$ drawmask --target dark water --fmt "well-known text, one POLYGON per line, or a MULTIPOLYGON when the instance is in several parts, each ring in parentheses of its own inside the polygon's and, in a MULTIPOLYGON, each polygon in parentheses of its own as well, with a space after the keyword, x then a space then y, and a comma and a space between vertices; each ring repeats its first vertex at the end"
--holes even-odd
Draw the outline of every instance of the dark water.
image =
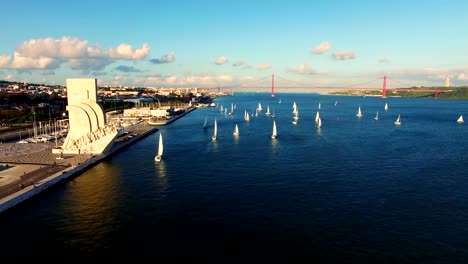
POLYGON ((215 108, 204 108, 196 110, 77 177, 50 190, 36 198, 0 215, 1 255, 6 256, 20 251, 41 256, 61 254, 78 259, 133 257, 200 257, 204 259, 216 258, 220 263, 235 257, 255 256, 269 258, 282 256, 341 263, 460 263, 468 261, 468 157, 466 153, 468 125, 455 122, 460 115, 468 116, 468 101, 460 100, 344 97, 309 94, 277 94, 273 99, 270 94, 262 93, 216 98, 216 104, 229 108, 235 103, 234 115, 226 115, 215 108), (164 160, 160 163, 154 163, 159 132, 164 136, 164 160), (275 112, 278 131, 277 140, 271 139, 273 118, 263 115, 268 105, 275 112), (247 122, 243 120, 244 109, 252 113, 260 101, 264 112, 247 122), (292 104, 295 100, 299 109, 298 125, 293 125, 292 104), (318 130, 314 121, 319 102, 323 127, 318 130), (216 117, 218 124, 218 140, 212 143, 213 121, 216 117), (235 138, 232 133, 237 122, 241 134, 235 138), (401 113, 402 126, 392 124, 401 113), (201 128, 206 116, 211 127, 201 128), (360 105, 364 116, 355 117, 360 105), (380 117, 378 121, 373 120, 377 110, 380 117), (389 104, 389 111, 384 111, 385 101, 389 104))

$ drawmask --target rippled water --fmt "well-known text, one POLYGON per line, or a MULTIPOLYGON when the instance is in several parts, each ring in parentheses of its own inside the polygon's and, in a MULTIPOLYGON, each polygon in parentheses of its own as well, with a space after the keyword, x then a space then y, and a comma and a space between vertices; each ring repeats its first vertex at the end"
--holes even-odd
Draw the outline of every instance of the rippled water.
POLYGON ((328 260, 343 263, 384 262, 413 263, 461 263, 468 258, 468 190, 466 166, 468 157, 466 153, 468 126, 455 122, 460 115, 468 115, 468 100, 457 100, 327 96, 312 94, 276 94, 275 98, 265 93, 220 97, 214 102, 228 108, 235 104, 234 115, 225 114, 215 107, 198 109, 92 168, 81 175, 0 216, 1 251, 5 255, 19 248, 35 254, 54 251, 76 257, 161 256, 180 257, 187 256, 216 257, 253 255, 268 257, 280 256, 301 257, 310 260, 328 260), (160 163, 154 163, 159 132, 164 136, 164 160, 160 163), (271 139, 273 118, 263 115, 267 106, 275 112, 278 131, 277 140, 271 139), (251 113, 260 101, 264 110, 258 117, 252 116, 249 123, 243 120, 244 109, 251 113), (292 104, 295 100, 299 109, 298 125, 293 124, 292 104), (318 130, 314 120, 319 104, 323 127, 318 130), (218 123, 218 141, 211 142, 214 118, 218 123), (239 126, 240 136, 233 137, 235 123, 239 126), (392 124, 401 113, 402 126, 392 124), (209 128, 201 128, 206 116, 209 121, 209 128), (360 105, 364 117, 355 117, 360 105), (389 106, 388 112, 383 109, 386 101, 389 106), (379 120, 373 120, 378 110, 379 120))

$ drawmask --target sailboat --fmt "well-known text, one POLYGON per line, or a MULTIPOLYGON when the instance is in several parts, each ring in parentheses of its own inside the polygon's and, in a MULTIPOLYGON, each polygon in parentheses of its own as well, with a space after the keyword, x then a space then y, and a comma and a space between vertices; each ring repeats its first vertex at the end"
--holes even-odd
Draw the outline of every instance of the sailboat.
POLYGON ((296 120, 299 119, 299 112, 297 108, 294 114, 294 117, 292 117, 296 120))
POLYGON ((321 128, 322 124, 321 118, 319 118, 317 123, 317 127, 320 128, 321 128))
POLYGON ((264 113, 268 116, 272 115, 271 114, 269 106, 267 106, 267 111, 264 113))
POLYGON ((379 114, 380 113, 376 112, 376 117, 375 115, 374 120, 378 120, 379 118, 379 114))
POLYGON ((358 117, 362 117, 362 112, 360 107, 359 105, 358 111, 356 115, 358 117))
POLYGON ((393 123, 396 125, 401 125, 400 114, 399 114, 395 122, 393 123))
POLYGON ((216 141, 217 137, 217 121, 215 118, 214 123, 214 130, 212 138, 213 141, 216 141))
POLYGON ((458 123, 464 123, 464 120, 462 115, 460 115, 460 116, 457 120, 458 123))
POLYGON ((155 157, 155 161, 159 162, 160 161, 161 161, 163 153, 163 140, 161 132, 159 135, 159 142, 157 155, 155 157))
POLYGON ((250 117, 247 111, 245 109, 244 117, 245 121, 249 121, 250 119, 250 117))
POLYGON ((233 134, 234 135, 236 136, 239 135, 239 131, 238 126, 236 123, 235 128, 233 134))
POLYGON ((321 108, 321 103, 319 101, 318 106, 319 111, 321 108))
POLYGON ((261 112, 262 111, 262 107, 260 101, 257 108, 257 112, 261 112))
POLYGON ((388 105, 389 104, 385 103, 384 110, 387 111, 388 109, 388 105))
POLYGON ((295 114, 297 110, 297 105, 295 101, 293 103, 293 113, 295 114))
POLYGON ((273 122, 273 129, 271 137, 273 139, 275 139, 277 135, 277 129, 275 119, 273 122))
POLYGON ((319 111, 317 111, 315 119, 315 122, 318 122, 320 118, 320 116, 319 111))
POLYGON ((205 118, 205 122, 204 120, 203 128, 206 129, 207 128, 207 124, 208 120, 206 116, 205 118))

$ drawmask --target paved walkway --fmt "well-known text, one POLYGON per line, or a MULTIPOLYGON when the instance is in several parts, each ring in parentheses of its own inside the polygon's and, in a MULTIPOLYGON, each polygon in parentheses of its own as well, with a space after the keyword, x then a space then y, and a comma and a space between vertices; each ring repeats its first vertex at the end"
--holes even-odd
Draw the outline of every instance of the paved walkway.
POLYGON ((0 145, 0 198, 9 193, 14 189, 18 189, 20 185, 31 185, 40 180, 57 172, 65 169, 71 166, 87 160, 92 156, 88 154, 74 155, 64 155, 62 159, 56 159, 61 155, 52 153, 52 149, 55 145, 52 143, 30 143, 26 144, 12 143, 4 143, 0 145))

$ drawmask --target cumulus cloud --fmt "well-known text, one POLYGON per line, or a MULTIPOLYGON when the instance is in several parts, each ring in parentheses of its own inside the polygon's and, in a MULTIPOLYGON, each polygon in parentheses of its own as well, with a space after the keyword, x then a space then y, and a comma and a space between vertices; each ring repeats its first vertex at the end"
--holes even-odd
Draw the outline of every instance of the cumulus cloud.
POLYGON ((346 51, 338 51, 333 54, 333 57, 337 60, 347 60, 354 59, 355 57, 355 55, 353 51, 348 50, 346 51))
POLYGON ((78 38, 67 37, 63 37, 59 39, 48 38, 40 39, 32 39, 23 43, 17 47, 16 52, 19 56, 33 58, 43 57, 52 58, 79 58, 85 56, 87 52, 88 41, 84 40, 84 41, 78 39, 78 38))
POLYGON ((99 44, 89 45, 88 41, 73 37, 64 36, 58 39, 50 38, 31 39, 20 44, 15 50, 12 56, 0 55, 0 68, 8 68, 20 70, 29 69, 46 69, 51 70, 59 68, 63 63, 73 69, 86 70, 100 70, 107 65, 117 60, 141 60, 147 57, 150 51, 150 46, 146 43, 140 48, 134 48, 128 44, 121 44, 116 47, 105 50, 99 44))
POLYGON ((11 60, 11 56, 0 55, 0 68, 5 68, 8 64, 9 66, 9 64, 11 60))
POLYGON ((121 65, 114 68, 117 69, 115 70, 122 72, 140 72, 140 70, 139 70, 134 67, 130 66, 121 65))
POLYGON ((296 67, 297 68, 292 68, 288 69, 289 72, 298 73, 296 74, 314 75, 319 73, 315 70, 311 69, 309 65, 307 64, 301 64, 296 67))
POLYGON ((244 65, 244 61, 242 60, 238 60, 236 61, 231 65, 234 66, 235 66, 235 67, 244 65))
POLYGON ((149 55, 150 49, 149 45, 145 43, 140 49, 133 49, 131 45, 125 44, 121 44, 116 48, 110 48, 108 52, 110 58, 113 59, 134 60, 140 60, 145 58, 149 55))
POLYGON ((220 65, 222 65, 228 62, 229 60, 226 56, 223 56, 219 57, 217 60, 216 58, 215 64, 220 65))
POLYGON ((332 45, 330 42, 323 42, 317 46, 309 51, 312 53, 317 54, 321 54, 326 52, 331 49, 332 45))
POLYGON ((36 57, 31 57, 23 56, 19 53, 15 51, 10 67, 14 69, 55 69, 59 67, 62 61, 61 59, 49 57, 42 56, 36 57))
POLYGON ((271 68, 271 64, 260 64, 258 65, 257 65, 256 69, 260 71, 266 70, 271 68))
POLYGON ((175 60, 176 53, 174 52, 170 52, 170 53, 163 56, 158 59, 151 59, 150 62, 157 64, 161 64, 174 62, 175 60))

